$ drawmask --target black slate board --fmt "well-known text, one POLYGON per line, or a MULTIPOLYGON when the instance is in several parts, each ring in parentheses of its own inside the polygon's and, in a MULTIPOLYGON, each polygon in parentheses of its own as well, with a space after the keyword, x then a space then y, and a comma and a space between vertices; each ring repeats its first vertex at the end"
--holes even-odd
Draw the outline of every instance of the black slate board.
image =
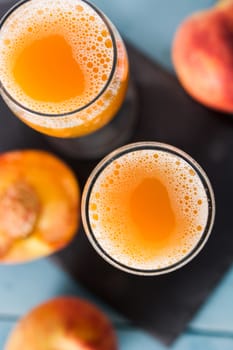
MULTIPOLYGON (((201 253, 186 266, 179 270, 167 275, 155 277, 138 277, 116 270, 99 257, 90 245, 82 229, 69 247, 54 256, 55 260, 75 278, 137 325, 144 328, 167 344, 171 343, 184 328, 218 282, 233 260, 233 120, 232 116, 215 112, 205 108, 192 100, 182 89, 174 76, 168 73, 129 45, 129 54, 132 70, 132 75, 138 88, 140 102, 140 115, 135 135, 131 141, 154 140, 172 144, 184 150, 197 160, 206 171, 212 183, 216 197, 217 211, 216 220, 213 232, 207 244, 201 253)), ((51 145, 45 137, 27 127, 13 116, 1 99, 0 104, 0 152, 12 149, 36 148, 49 150, 61 156, 51 145)), ((98 161, 78 161, 63 156, 66 161, 76 172, 82 186, 95 165, 98 161)), ((4 11, 4 3, 0 2, 0 16, 4 11)), ((7 8, 13 2, 7 1, 7 8)))

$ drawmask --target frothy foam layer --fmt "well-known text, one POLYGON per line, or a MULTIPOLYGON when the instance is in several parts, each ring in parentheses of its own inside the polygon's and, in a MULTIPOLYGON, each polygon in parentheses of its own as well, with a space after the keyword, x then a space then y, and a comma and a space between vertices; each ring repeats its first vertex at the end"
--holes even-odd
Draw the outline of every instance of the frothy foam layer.
POLYGON ((98 95, 105 85, 112 69, 113 61, 113 46, 110 34, 106 25, 100 17, 90 6, 79 0, 65 0, 67 1, 55 0, 51 1, 45 0, 29 1, 21 6, 11 14, 5 22, 0 33, 0 76, 3 85, 13 98, 25 106, 32 110, 52 114, 58 114, 73 111, 85 105, 94 99, 98 95), (16 81, 13 73, 18 57, 22 54, 23 50, 33 43, 37 41, 53 35, 58 35, 63 37, 65 41, 72 49, 73 58, 76 60, 84 76, 84 90, 81 94, 70 99, 55 103, 42 100, 38 101, 28 96, 22 88, 16 81))
MULTIPOLYGON (((185 257, 196 245, 202 236, 206 226, 208 217, 208 202, 206 192, 198 175, 190 165, 183 159, 173 154, 164 151, 146 150, 140 150, 126 154, 114 161, 105 168, 97 179, 92 190, 89 203, 89 219, 94 235, 102 248, 112 257, 119 262, 127 266, 140 269, 158 269, 172 265, 185 257), (136 200, 135 193, 145 181, 157 182, 162 190, 168 198, 172 213, 167 214, 174 222, 173 230, 167 236, 157 232, 155 236, 160 238, 156 241, 152 236, 139 234, 138 228, 132 215, 132 200, 136 200)), ((162 203, 155 197, 149 198, 150 202, 161 210, 162 203)), ((166 228, 166 213, 162 213, 165 219, 166 228)), ((142 203, 142 208, 146 203, 142 203)), ((154 217, 156 218, 156 211, 154 217)))

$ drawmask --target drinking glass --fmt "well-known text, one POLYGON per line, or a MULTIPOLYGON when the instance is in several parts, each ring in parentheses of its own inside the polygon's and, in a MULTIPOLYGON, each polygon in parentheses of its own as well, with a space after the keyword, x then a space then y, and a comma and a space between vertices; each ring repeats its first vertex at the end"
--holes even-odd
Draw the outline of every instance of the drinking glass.
POLYGON ((175 270, 183 266, 193 259, 201 250, 209 238, 213 225, 215 214, 215 202, 213 190, 207 176, 201 167, 189 155, 177 148, 166 144, 154 142, 139 142, 124 146, 107 155, 95 168, 87 181, 83 192, 81 209, 84 228, 90 242, 94 248, 107 262, 124 271, 133 274, 146 276, 164 274, 175 270))
MULTIPOLYGON (((49 24, 49 29, 55 36, 62 31, 73 31, 77 38, 81 38, 79 42, 73 43, 72 49, 78 50, 84 67, 84 86, 92 78, 92 84, 96 85, 91 94, 84 103, 75 108, 75 103, 69 103, 69 100, 63 101, 66 106, 63 110, 57 102, 48 108, 45 102, 51 101, 36 101, 25 95, 23 100, 9 81, 10 69, 4 71, 6 65, 1 64, 0 75, 0 89, 3 99, 15 115, 25 123, 34 129, 53 138, 49 138, 55 145, 70 155, 85 158, 97 158, 123 144, 131 135, 135 122, 137 108, 136 103, 136 93, 132 82, 128 87, 129 77, 129 66, 127 54, 122 38, 113 24, 103 13, 92 4, 85 0, 69 0, 65 2, 60 0, 24 0, 17 3, 5 14, 0 23, 0 45, 1 49, 0 60, 3 64, 5 57, 3 52, 8 51, 13 54, 17 43, 17 35, 21 35, 20 40, 25 35, 29 41, 34 32, 44 25, 42 12, 50 11, 50 17, 55 17, 58 10, 66 15, 69 21, 73 20, 73 28, 63 24, 58 25, 59 19, 49 24), (103 51, 103 55, 101 59, 99 57, 103 42, 106 46, 107 54, 103 51), (107 67, 107 74, 99 75, 103 65, 107 67), (98 22, 99 27, 93 27, 98 22), (101 76, 104 81, 100 84, 101 76), (35 10, 38 10, 34 19, 35 10), (100 34, 97 29, 101 28, 100 34), (30 26, 26 28, 29 22, 30 26), (84 12, 85 16, 81 17, 84 12)), ((58 56, 51 68, 56 67, 58 56)), ((48 55, 47 49, 43 51, 43 55, 48 55)), ((35 59, 32 65, 37 63, 35 59)))

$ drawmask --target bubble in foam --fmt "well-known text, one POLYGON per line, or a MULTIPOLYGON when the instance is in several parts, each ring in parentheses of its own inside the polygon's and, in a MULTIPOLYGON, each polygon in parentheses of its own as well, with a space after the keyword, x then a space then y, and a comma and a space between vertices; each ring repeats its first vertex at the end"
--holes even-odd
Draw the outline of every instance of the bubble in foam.
POLYGON ((64 1, 54 0, 39 0, 35 2, 31 1, 21 5, 10 15, 3 25, 0 34, 0 71, 1 81, 4 87, 6 87, 11 96, 25 106, 32 110, 44 113, 58 114, 73 111, 83 106, 92 101, 105 85, 112 70, 113 58, 113 47, 110 34, 108 29, 103 21, 89 5, 78 0, 68 0, 64 1), (41 101, 30 98, 15 81, 13 73, 13 68, 18 57, 22 50, 35 41, 47 36, 56 34, 61 35, 71 47, 74 58, 78 63, 85 76, 85 89, 82 94, 73 98, 58 103, 41 101), (102 63, 97 50, 96 43, 98 43, 98 52, 110 59, 107 65, 102 63), (88 38, 85 32, 87 27, 88 33, 88 38), (95 62, 95 70, 93 70, 93 62, 95 62), (102 41, 98 40, 102 37, 102 41))
POLYGON ((163 151, 141 150, 125 154, 108 165, 97 178, 90 196, 89 209, 93 208, 93 203, 97 206, 95 212, 98 216, 98 222, 90 217, 90 223, 95 237, 104 250, 116 260, 130 267, 142 269, 155 269, 169 266, 179 261, 183 258, 195 247, 204 231, 207 223, 208 213, 208 202, 205 189, 198 175, 186 161, 173 154, 163 151), (130 197, 136 187, 146 178, 154 178, 158 179, 165 185, 175 217, 176 224, 171 236, 166 240, 165 244, 156 245, 158 242, 143 242, 143 240, 137 241, 137 230, 134 223, 129 213, 129 203, 130 197), (192 190, 194 185, 196 189, 199 200, 194 196, 192 190), (111 184, 109 181, 110 177, 116 179, 111 184), (188 182, 192 177, 192 183, 188 182), (202 205, 199 204, 201 200, 202 205))

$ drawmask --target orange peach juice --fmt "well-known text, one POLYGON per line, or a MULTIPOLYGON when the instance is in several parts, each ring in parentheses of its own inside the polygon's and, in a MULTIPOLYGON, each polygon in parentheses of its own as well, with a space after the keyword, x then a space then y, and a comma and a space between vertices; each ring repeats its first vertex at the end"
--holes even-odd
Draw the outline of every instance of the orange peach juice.
POLYGON ((0 77, 4 89, 3 97, 15 114, 26 123, 37 130, 50 135, 62 137, 82 136, 90 133, 102 127, 112 118, 119 108, 124 98, 128 80, 128 64, 127 55, 122 41, 116 30, 100 12, 84 1, 78 0, 28 0, 19 5, 3 22, 0 33, 0 77))
POLYGON ((209 205, 206 189, 197 171, 183 158, 177 154, 163 149, 147 148, 134 150, 114 152, 112 158, 102 162, 102 168, 98 168, 91 176, 85 190, 82 205, 82 212, 85 228, 89 238, 101 254, 109 257, 118 263, 131 268, 143 270, 154 270, 162 269, 175 264, 188 256, 202 239, 207 228, 207 223, 209 219, 209 205))

